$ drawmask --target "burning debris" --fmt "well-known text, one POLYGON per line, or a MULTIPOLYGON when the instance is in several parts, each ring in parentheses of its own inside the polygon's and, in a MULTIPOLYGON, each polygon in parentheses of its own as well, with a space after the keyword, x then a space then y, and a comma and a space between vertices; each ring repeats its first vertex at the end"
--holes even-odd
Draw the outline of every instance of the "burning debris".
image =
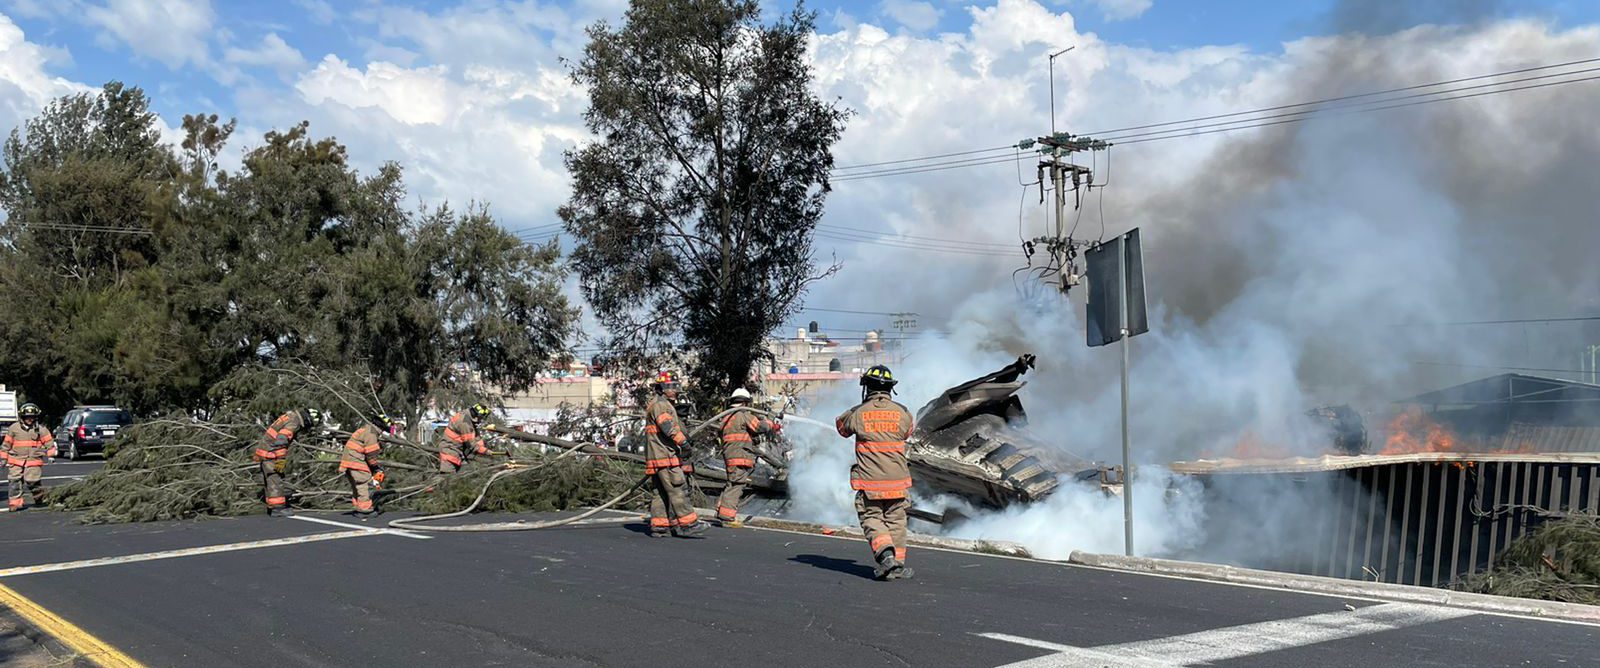
POLYGON ((1040 501, 1055 490, 1062 472, 1077 472, 1096 468, 1090 462, 1064 454, 1060 448, 1048 445, 1026 429, 1028 418, 1016 393, 1027 384, 1020 377, 1035 366, 1035 356, 1026 354, 1004 368, 946 390, 916 413, 916 431, 909 443, 909 456, 914 477, 919 483, 941 493, 954 494, 980 505, 1002 508, 1014 503, 1040 501))

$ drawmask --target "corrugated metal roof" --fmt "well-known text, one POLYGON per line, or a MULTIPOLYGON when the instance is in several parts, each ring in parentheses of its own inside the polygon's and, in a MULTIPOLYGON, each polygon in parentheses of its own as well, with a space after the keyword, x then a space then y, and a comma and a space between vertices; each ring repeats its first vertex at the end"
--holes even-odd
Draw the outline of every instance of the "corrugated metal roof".
POLYGON ((1520 453, 1600 453, 1600 427, 1545 425, 1522 423, 1514 423, 1506 433, 1501 450, 1520 453))
POLYGON ((1600 386, 1573 381, 1512 373, 1506 373, 1425 393, 1397 402, 1403 404, 1430 405, 1469 405, 1528 402, 1538 403, 1553 402, 1600 402, 1600 386))

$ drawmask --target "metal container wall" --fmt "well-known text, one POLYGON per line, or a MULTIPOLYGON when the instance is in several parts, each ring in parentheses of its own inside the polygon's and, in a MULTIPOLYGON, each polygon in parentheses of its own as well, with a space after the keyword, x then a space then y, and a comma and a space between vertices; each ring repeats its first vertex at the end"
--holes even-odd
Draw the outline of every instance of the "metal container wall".
POLYGON ((1256 567, 1341 578, 1444 587, 1459 577, 1493 568, 1497 554, 1548 518, 1572 511, 1600 512, 1600 465, 1590 463, 1490 462, 1431 462, 1384 464, 1339 470, 1296 473, 1230 473, 1225 476, 1272 476, 1329 485, 1339 501, 1327 506, 1307 529, 1312 532, 1312 549, 1299 551, 1293 558, 1280 563, 1245 564, 1256 567))

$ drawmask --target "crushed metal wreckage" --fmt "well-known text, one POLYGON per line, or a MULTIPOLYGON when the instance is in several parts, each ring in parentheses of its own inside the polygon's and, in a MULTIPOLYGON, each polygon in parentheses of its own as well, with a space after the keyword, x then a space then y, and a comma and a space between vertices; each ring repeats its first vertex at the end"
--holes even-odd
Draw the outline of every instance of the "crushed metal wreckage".
MULTIPOLYGON (((916 430, 908 441, 907 452, 919 496, 951 495, 981 507, 1002 508, 1018 503, 1034 503, 1049 497, 1064 476, 1086 481, 1098 477, 1104 484, 1107 474, 1094 463, 1065 453, 1062 449, 1043 440, 1027 428, 1027 415, 1017 394, 1027 383, 1021 378, 1035 366, 1035 357, 1029 353, 1000 369, 945 390, 916 413, 916 430)), ((745 505, 745 512, 782 517, 787 509, 787 445, 784 450, 763 457, 752 474, 751 490, 756 496, 745 505)), ((708 490, 720 488, 721 464, 717 457, 708 456, 695 463, 696 471, 712 474, 700 477, 700 485, 708 490)), ((937 522, 953 519, 948 511, 944 514, 913 510, 914 517, 937 522)))

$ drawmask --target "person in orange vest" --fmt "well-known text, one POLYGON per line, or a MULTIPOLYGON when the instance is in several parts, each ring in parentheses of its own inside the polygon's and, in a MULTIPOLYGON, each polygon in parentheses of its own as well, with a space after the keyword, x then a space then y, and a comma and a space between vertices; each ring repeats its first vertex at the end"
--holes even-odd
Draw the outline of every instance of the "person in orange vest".
POLYGON ((836 418, 837 432, 845 438, 855 437, 856 461, 851 470, 851 485, 855 492, 855 508, 870 549, 878 566, 873 576, 879 580, 893 580, 913 577, 913 570, 905 565, 907 513, 911 505, 908 496, 912 481, 906 450, 906 441, 914 429, 913 417, 907 409, 890 398, 897 382, 888 367, 877 364, 860 377, 863 402, 836 418))
POLYGON ((650 501, 650 528, 652 536, 661 537, 670 534, 680 537, 693 537, 701 535, 707 530, 708 524, 700 519, 688 499, 687 465, 681 460, 680 453, 687 445, 688 439, 686 432, 681 428, 674 403, 678 390, 677 377, 670 372, 664 371, 658 374, 653 384, 653 393, 645 408, 646 456, 646 475, 651 476, 655 493, 650 501))
POLYGON ((744 494, 756 462, 755 437, 765 434, 780 434, 782 429, 782 424, 759 415, 749 408, 753 398, 745 388, 737 388, 732 394, 729 400, 731 411, 723 420, 721 426, 721 442, 727 480, 726 485, 717 501, 717 516, 724 527, 739 528, 738 513, 744 499, 744 494))
POLYGON ((491 409, 484 403, 476 403, 466 410, 452 415, 446 427, 440 430, 435 443, 439 450, 439 472, 443 474, 455 474, 471 456, 491 454, 479 432, 480 426, 491 416, 491 409))
POLYGON ((43 501, 42 469, 47 459, 57 457, 57 451, 51 431, 38 422, 42 412, 37 405, 28 402, 19 408, 19 420, 6 430, 1 448, 8 470, 9 511, 15 512, 23 510, 26 505, 25 498, 31 496, 33 506, 41 505, 43 501))
POLYGON ((393 432, 397 422, 385 414, 379 414, 375 419, 357 429, 347 441, 341 455, 340 470, 345 474, 352 487, 352 501, 355 516, 360 519, 367 519, 377 514, 371 493, 380 488, 385 479, 385 474, 377 459, 381 450, 380 437, 393 432))
POLYGON ((289 411, 272 422, 265 432, 254 453, 253 459, 258 462, 263 481, 263 496, 269 516, 286 517, 294 515, 287 507, 287 498, 284 483, 290 448, 297 437, 307 429, 314 427, 321 422, 322 414, 318 409, 309 408, 299 411, 289 411))

